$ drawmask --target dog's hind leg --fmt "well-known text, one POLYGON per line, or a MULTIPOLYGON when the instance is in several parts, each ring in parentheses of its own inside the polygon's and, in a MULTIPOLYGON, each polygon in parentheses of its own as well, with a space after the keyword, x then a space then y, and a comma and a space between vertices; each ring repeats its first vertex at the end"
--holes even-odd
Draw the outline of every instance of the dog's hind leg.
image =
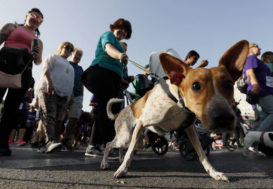
POLYGON ((208 160, 202 148, 199 138, 197 134, 196 127, 195 129, 194 125, 191 125, 191 126, 185 129, 186 133, 192 144, 194 148, 198 155, 199 159, 206 171, 210 176, 216 180, 221 180, 228 181, 228 179, 224 174, 224 173, 216 171, 212 166, 208 160))
POLYGON ((124 159, 122 163, 118 169, 114 174, 114 177, 117 178, 121 177, 126 175, 127 171, 128 168, 133 158, 134 150, 137 142, 142 133, 141 133, 143 129, 142 124, 143 123, 139 120, 135 128, 134 129, 130 144, 129 143, 129 147, 125 155, 124 159))
POLYGON ((108 167, 108 157, 111 150, 112 149, 115 147, 116 139, 117 141, 116 136, 112 141, 107 143, 104 151, 104 155, 102 160, 101 162, 101 166, 100 164, 101 169, 107 169, 108 167))

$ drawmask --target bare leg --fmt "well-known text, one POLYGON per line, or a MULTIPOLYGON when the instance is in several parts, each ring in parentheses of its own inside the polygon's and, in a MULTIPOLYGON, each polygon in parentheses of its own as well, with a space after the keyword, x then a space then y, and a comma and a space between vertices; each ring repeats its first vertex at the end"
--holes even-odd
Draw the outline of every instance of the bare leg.
POLYGON ((13 143, 15 138, 16 133, 16 129, 13 129, 10 134, 9 139, 9 141, 10 139, 13 143))
POLYGON ((36 134, 34 135, 32 139, 32 143, 38 142, 42 139, 44 132, 43 126, 42 125, 42 121, 40 120, 38 124, 37 131, 36 129, 36 134))
POLYGON ((20 128, 19 131, 19 140, 24 140, 24 136, 26 131, 26 128, 20 128))

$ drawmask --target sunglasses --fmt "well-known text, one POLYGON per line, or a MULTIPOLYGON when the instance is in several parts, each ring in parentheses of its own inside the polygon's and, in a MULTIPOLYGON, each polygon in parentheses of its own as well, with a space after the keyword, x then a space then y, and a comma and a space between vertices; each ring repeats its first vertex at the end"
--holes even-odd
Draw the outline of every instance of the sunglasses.
POLYGON ((68 51, 72 52, 74 49, 72 47, 68 46, 64 46, 63 48, 64 48, 68 51))
POLYGON ((30 16, 37 19, 39 23, 42 23, 43 22, 43 18, 38 14, 33 12, 29 14, 32 15, 30 16))

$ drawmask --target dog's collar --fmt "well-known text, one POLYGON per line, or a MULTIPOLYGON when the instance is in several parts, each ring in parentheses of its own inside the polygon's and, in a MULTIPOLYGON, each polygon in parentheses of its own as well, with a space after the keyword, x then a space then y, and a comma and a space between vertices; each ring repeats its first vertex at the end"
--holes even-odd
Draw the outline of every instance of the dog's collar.
POLYGON ((260 142, 263 146, 264 144, 264 137, 265 131, 263 132, 262 133, 260 137, 260 142))
POLYGON ((193 112, 188 109, 185 105, 184 101, 181 96, 177 88, 178 98, 178 99, 171 93, 168 85, 166 82, 167 81, 163 78, 160 78, 159 81, 160 84, 165 93, 167 94, 169 98, 173 100, 174 102, 178 104, 178 106, 179 106, 184 109, 188 112, 193 113, 193 112))

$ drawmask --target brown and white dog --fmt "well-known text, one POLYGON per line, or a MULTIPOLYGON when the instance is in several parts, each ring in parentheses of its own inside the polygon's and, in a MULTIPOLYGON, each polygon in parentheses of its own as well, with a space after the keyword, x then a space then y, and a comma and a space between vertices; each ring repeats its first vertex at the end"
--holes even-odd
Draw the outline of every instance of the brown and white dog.
MULTIPOLYGON (((186 107, 195 114, 197 118, 201 121, 204 127, 213 131, 231 131, 235 124, 236 117, 231 107, 233 96, 233 83, 240 77, 248 52, 248 41, 242 40, 237 43, 224 53, 220 60, 219 66, 208 69, 204 68, 197 68, 193 69, 180 60, 166 53, 160 54, 160 61, 164 71, 169 78, 166 82, 172 95, 177 99, 181 96, 186 107)), ((110 110, 112 104, 118 102, 118 99, 112 99, 108 102, 107 109, 108 116, 114 119, 116 116, 115 125, 116 135, 112 142, 107 143, 101 165, 102 170, 108 168, 108 160, 109 151, 113 148, 128 148, 123 161, 118 170, 114 173, 114 177, 118 178, 126 175, 128 168, 133 157, 133 151, 136 146, 138 140, 142 135, 144 128, 149 128, 150 130, 159 134, 164 134, 170 131, 178 129, 186 120, 187 111, 182 107, 180 102, 177 103, 171 99, 163 89, 161 85, 157 84, 141 98, 139 100, 123 109, 118 115, 113 115, 110 110)), ((216 180, 223 180, 228 181, 228 178, 221 172, 216 171, 209 162, 202 148, 196 131, 193 124, 185 129, 185 130, 199 157, 200 161, 208 174, 216 180)))

